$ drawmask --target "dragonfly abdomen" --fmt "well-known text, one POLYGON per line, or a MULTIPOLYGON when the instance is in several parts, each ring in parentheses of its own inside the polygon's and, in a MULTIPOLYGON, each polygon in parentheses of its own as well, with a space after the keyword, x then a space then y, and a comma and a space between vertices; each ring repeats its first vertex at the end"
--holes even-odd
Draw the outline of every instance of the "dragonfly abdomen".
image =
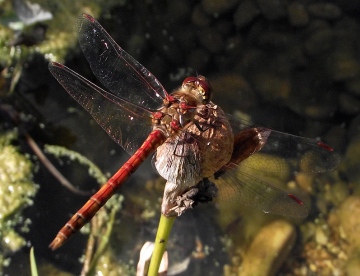
POLYGON ((144 161, 145 159, 155 151, 157 147, 165 141, 166 137, 161 130, 155 130, 149 134, 149 135, 142 145, 126 163, 118 170, 116 174, 107 181, 98 192, 93 195, 85 204, 66 224, 58 233, 56 237, 49 246, 51 249, 55 250, 64 244, 69 237, 83 227, 96 213, 111 197, 116 191, 144 161))

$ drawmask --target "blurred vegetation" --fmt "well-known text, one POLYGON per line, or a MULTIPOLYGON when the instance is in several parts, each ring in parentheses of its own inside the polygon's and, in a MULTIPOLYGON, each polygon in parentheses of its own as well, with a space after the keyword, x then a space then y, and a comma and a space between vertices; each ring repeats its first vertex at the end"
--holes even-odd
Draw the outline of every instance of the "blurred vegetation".
POLYGON ((7 265, 10 260, 6 258, 18 250, 26 244, 25 239, 21 236, 21 232, 26 232, 31 222, 30 220, 22 216, 22 211, 28 206, 33 204, 33 198, 39 186, 33 182, 33 175, 32 170, 33 166, 28 157, 19 153, 17 148, 11 144, 12 140, 16 139, 16 132, 8 132, 0 135, 0 239, 1 243, 0 258, 0 271, 2 271, 2 267, 7 265))

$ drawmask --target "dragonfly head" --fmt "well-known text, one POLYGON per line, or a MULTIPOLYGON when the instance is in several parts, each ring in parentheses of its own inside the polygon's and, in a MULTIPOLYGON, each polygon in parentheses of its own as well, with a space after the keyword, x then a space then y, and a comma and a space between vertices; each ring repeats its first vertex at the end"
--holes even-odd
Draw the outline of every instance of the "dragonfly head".
POLYGON ((210 101, 212 94, 212 89, 210 84, 207 79, 203 76, 199 75, 201 76, 193 77, 189 77, 184 80, 181 86, 185 89, 190 89, 192 90, 192 94, 204 104, 206 104, 210 101))

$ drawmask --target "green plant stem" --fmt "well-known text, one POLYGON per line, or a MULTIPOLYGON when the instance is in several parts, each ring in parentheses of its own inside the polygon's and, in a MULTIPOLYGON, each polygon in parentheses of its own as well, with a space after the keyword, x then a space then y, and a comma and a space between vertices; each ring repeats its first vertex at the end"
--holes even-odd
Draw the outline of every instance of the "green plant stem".
POLYGON ((174 222, 176 217, 167 217, 162 214, 161 215, 160 220, 154 244, 154 248, 150 263, 149 269, 148 272, 148 276, 157 276, 163 254, 164 254, 170 233, 174 222))
POLYGON ((117 208, 112 208, 110 213, 109 220, 106 224, 106 230, 104 234, 105 235, 99 235, 98 240, 98 247, 93 257, 89 266, 89 271, 84 275, 95 275, 96 273, 96 264, 97 266, 99 260, 103 254, 105 254, 106 247, 108 246, 111 233, 112 233, 113 226, 115 222, 115 217, 118 210, 117 208))
POLYGON ((38 276, 38 274, 36 262, 34 254, 34 249, 35 248, 31 247, 30 252, 30 258, 31 274, 33 276, 38 276))

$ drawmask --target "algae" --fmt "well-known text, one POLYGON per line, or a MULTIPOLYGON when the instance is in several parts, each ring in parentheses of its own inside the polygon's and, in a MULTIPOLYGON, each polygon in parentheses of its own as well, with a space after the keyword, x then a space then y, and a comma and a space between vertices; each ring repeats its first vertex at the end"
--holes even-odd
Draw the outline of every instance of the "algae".
POLYGON ((22 211, 27 207, 33 204, 32 199, 38 190, 38 186, 33 181, 33 174, 32 172, 33 166, 29 158, 20 153, 17 148, 11 144, 11 141, 16 138, 16 132, 0 133, 0 239, 1 243, 0 258, 0 271, 2 271, 3 266, 9 264, 8 256, 22 248, 27 243, 21 235, 20 231, 25 232, 28 225, 32 222, 22 216, 22 211), (15 227, 21 225, 21 230, 17 230, 15 227))

